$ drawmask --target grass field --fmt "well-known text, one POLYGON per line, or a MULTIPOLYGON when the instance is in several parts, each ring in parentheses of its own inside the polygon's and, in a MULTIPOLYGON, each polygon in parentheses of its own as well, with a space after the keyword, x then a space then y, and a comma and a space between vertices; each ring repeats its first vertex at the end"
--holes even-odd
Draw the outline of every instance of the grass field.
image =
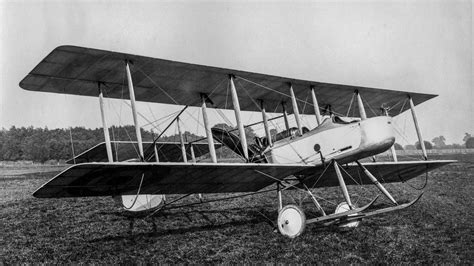
MULTIPOLYGON (((37 199, 30 196, 33 191, 57 172, 58 168, 47 168, 34 173, 29 169, 13 168, 0 168, 0 219, 1 223, 0 242, 0 264, 41 262, 46 263, 66 263, 70 262, 93 263, 159 262, 164 263, 235 263, 252 262, 358 264, 427 263, 474 264, 473 199, 474 155, 456 156, 461 161, 429 173, 429 181, 422 199, 410 208, 364 220, 358 228, 351 229, 334 227, 320 228, 313 225, 307 226, 303 235, 293 240, 288 239, 275 232, 273 223, 277 218, 275 193, 263 194, 221 202, 205 204, 194 208, 184 208, 168 210, 152 218, 139 219, 128 217, 116 206, 111 198, 51 199, 37 199)), ((423 176, 404 184, 386 185, 397 199, 412 200, 421 192, 411 188, 423 186, 425 180, 423 176)), ((324 197, 323 205, 327 211, 334 211, 334 204, 342 201, 339 188, 313 190, 316 194, 324 197)), ((362 187, 350 186, 349 190, 361 206, 378 192, 371 186, 362 187)), ((285 193, 284 203, 302 202, 308 217, 317 215, 309 200, 296 192, 285 193)), ((385 205, 386 201, 378 199, 378 206, 385 205)))

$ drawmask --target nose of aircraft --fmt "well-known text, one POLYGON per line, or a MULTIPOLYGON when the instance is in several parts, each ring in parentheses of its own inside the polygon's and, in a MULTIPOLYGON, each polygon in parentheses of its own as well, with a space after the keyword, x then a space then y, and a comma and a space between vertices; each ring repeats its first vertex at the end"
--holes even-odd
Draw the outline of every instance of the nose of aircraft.
POLYGON ((380 116, 367 119, 361 122, 362 135, 361 146, 364 150, 379 153, 383 152, 387 150, 394 144, 395 140, 394 132, 392 122, 392 118, 385 116, 380 116))

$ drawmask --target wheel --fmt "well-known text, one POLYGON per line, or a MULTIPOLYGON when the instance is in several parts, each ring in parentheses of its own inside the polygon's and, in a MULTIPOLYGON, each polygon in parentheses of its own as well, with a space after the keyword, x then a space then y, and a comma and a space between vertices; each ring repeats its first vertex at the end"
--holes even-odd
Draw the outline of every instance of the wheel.
MULTIPOLYGON (((335 214, 340 213, 351 210, 351 209, 347 203, 346 202, 342 202, 336 207, 335 214)), ((354 221, 352 222, 344 223, 338 226, 343 227, 357 227, 360 223, 360 221, 354 221)), ((358 214, 354 214, 352 215, 356 215, 358 214)), ((351 215, 347 216, 350 217, 351 215)), ((352 206, 355 207, 357 206, 352 206)))
POLYGON ((294 238, 300 235, 304 230, 306 223, 306 218, 304 212, 298 207, 294 205, 287 205, 279 211, 277 223, 278 224, 278 228, 281 234, 290 238, 294 238))

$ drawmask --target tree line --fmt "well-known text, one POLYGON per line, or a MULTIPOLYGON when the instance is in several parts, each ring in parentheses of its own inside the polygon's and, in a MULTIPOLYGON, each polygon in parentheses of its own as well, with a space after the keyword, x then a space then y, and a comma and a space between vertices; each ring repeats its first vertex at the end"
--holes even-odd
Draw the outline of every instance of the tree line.
MULTIPOLYGON (((427 149, 461 149, 466 148, 470 149, 474 148, 474 137, 472 137, 470 133, 465 133, 463 140, 462 139, 463 144, 446 144, 446 140, 444 136, 440 136, 433 138, 431 142, 425 140, 424 142, 426 150, 427 149)), ((421 149, 421 147, 418 141, 413 145, 409 145, 411 144, 405 146, 404 149, 408 150, 421 149)))
MULTIPOLYGON (((0 129, 0 161, 12 161, 25 160, 44 163, 49 160, 66 160, 73 157, 73 153, 77 155, 99 143, 105 141, 102 128, 92 129, 87 129, 83 127, 77 127, 66 129, 56 129, 25 127, 17 127, 13 126, 9 129, 0 129)), ((474 148, 474 138, 466 132, 463 140, 464 144, 452 144, 448 145, 445 143, 446 139, 442 136, 435 137, 431 142, 425 140, 425 147, 428 149, 447 149, 474 148)), ((136 141, 135 128, 129 125, 127 126, 113 126, 109 129, 111 140, 122 141, 136 141)), ((158 136, 157 134, 147 130, 141 129, 142 139, 145 141, 151 141, 158 136)), ((414 145, 406 145, 403 147, 396 142, 395 148, 400 150, 405 149, 420 149, 420 145, 417 141, 414 145)), ((185 141, 194 141, 203 137, 186 131, 184 134, 185 141)), ((179 141, 179 136, 177 134, 169 136, 164 136, 160 137, 159 141, 179 141)), ((251 128, 246 128, 246 133, 249 144, 254 141, 255 133, 251 128)), ((224 157, 232 157, 234 153, 226 148, 222 150, 224 157)), ((228 129, 233 129, 225 124, 219 124, 218 126, 228 129)))
MULTIPOLYGON (((95 129, 87 129, 83 127, 76 127, 68 129, 56 129, 25 127, 17 127, 13 126, 9 129, 0 129, 0 161, 13 161, 24 160, 44 163, 49 160, 66 160, 72 158, 74 153, 76 156, 97 144, 104 141, 104 136, 103 129, 99 128, 95 129)), ((132 126, 114 126, 109 129, 111 141, 135 141, 136 137, 135 128, 132 126)), ((157 135, 150 131, 141 129, 141 133, 143 141, 152 141, 157 135)), ((186 131, 183 135, 187 141, 192 141, 203 138, 186 131)), ((159 141, 179 141, 178 135, 160 137, 159 141)))

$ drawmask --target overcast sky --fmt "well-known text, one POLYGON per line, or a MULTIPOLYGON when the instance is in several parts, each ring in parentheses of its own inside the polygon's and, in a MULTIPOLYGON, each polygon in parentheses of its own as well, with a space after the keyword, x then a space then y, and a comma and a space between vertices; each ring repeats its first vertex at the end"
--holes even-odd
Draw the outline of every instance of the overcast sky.
MULTIPOLYGON (((440 96, 418 106, 417 113, 424 137, 428 140, 443 134, 449 143, 460 143, 465 132, 474 133, 473 52, 472 1, 350 1, 257 3, 253 2, 189 2, 113 1, 0 1, 1 58, 0 71, 0 127, 21 126, 38 126, 51 128, 75 126, 101 127, 98 98, 59 95, 26 91, 17 86, 20 80, 55 47, 66 44, 96 48, 193 63, 237 69, 310 80, 436 94, 440 96)), ((416 138, 409 111, 396 118, 396 125, 403 135, 396 141, 404 144, 413 143, 416 138)), ((108 100, 109 124, 131 124, 131 117, 120 110, 121 102, 108 100)), ((180 108, 153 104, 140 104, 139 109, 144 115, 160 117, 180 108)), ((186 130, 195 131, 196 123, 191 120, 186 126, 186 130)), ((259 116, 245 114, 245 121, 256 120, 259 116)), ((212 123, 223 122, 216 115, 212 123)), ((307 118, 307 124, 315 121, 307 118)))

